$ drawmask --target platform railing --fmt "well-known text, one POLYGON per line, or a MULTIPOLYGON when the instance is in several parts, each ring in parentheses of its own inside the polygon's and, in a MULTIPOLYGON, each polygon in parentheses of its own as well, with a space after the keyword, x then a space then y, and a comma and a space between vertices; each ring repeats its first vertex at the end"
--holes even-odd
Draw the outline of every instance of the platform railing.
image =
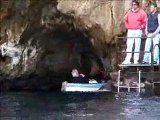
MULTIPOLYGON (((160 41, 159 41, 159 44, 156 44, 155 46, 153 46, 153 48, 152 48, 152 54, 154 53, 154 50, 157 45, 159 50, 159 58, 158 61, 155 62, 158 62, 158 64, 160 64, 160 41)), ((153 58, 153 57, 152 57, 153 58)), ((152 60, 153 60, 153 59, 152 60)))
MULTIPOLYGON (((151 64, 150 62, 151 69, 152 83, 153 83, 152 88, 154 88, 154 73, 153 75, 154 69, 154 65, 153 61, 154 63, 153 57, 154 59, 154 50, 157 45, 159 49, 160 49, 160 43, 155 45, 154 47, 153 44, 153 38, 151 37, 117 37, 115 38, 116 56, 116 65, 117 65, 116 67, 118 68, 118 64, 121 63, 117 60, 119 60, 118 57, 119 53, 150 53, 151 57, 151 62, 150 60, 151 64), (136 52, 132 51, 132 52, 123 51, 119 51, 118 48, 118 43, 119 41, 117 40, 122 39, 126 39, 129 38, 139 38, 144 39, 151 38, 152 43, 151 50, 149 51, 142 51, 136 52)), ((140 70, 138 70, 138 87, 134 87, 137 88, 138 88, 138 92, 140 93, 141 89, 140 91, 141 85, 141 74, 142 74, 140 70)), ((124 88, 122 87, 126 88, 126 86, 121 86, 120 84, 121 74, 121 70, 119 70, 118 73, 118 83, 117 81, 118 85, 118 92, 119 92, 121 87, 124 88)), ((160 71, 160 59, 158 62, 159 69, 160 71)), ((159 51, 159 60, 160 58, 160 50, 159 51)), ((130 87, 128 87, 128 91, 130 91, 130 87)), ((141 44, 142 46, 142 41, 141 44)), ((144 58, 144 55, 143 56, 144 58)), ((139 57, 140 59, 140 56, 139 57)))
MULTIPOLYGON (((159 66, 158 65, 160 71, 160 41, 158 45, 157 43, 155 46, 154 45, 151 51, 152 52, 151 56, 152 54, 151 58, 151 62, 152 66, 153 66, 153 55, 155 47, 158 46, 159 50, 159 57, 158 61, 155 62, 158 62, 159 66)), ((155 88, 154 83, 155 83, 154 78, 153 72, 151 75, 152 75, 152 88, 155 88)), ((154 68, 152 67, 152 72, 154 68)), ((153 44, 153 43, 152 42, 152 44, 153 44)))
MULTIPOLYGON (((153 65, 154 52, 154 48, 157 46, 158 46, 160 50, 160 45, 158 44, 155 45, 155 47, 154 45, 150 51, 142 51, 136 52, 132 51, 132 52, 123 51, 119 51, 118 48, 118 43, 119 41, 117 40, 121 39, 134 38, 139 38, 144 39, 151 38, 151 41, 153 41, 153 38, 151 37, 115 37, 115 41, 116 53, 116 66, 117 64, 116 68, 118 68, 118 64, 121 62, 117 60, 119 60, 118 57, 119 53, 150 53, 151 57, 151 68, 155 67, 153 65)), ((160 60, 159 61, 159 67, 160 65, 160 60)), ((159 58, 160 59, 160 55, 159 58)), ((152 44, 153 46, 153 43, 152 44)))

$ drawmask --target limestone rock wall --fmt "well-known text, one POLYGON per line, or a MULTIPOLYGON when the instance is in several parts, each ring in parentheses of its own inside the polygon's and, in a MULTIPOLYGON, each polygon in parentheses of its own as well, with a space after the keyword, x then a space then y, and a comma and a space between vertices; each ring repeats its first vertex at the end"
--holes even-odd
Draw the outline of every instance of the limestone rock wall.
POLYGON ((108 0, 98 0, 100 1, 94 0, 58 0, 58 7, 57 5, 58 10, 59 10, 64 13, 70 15, 74 17, 76 21, 76 27, 77 27, 86 33, 86 34, 91 36, 96 41, 104 43, 111 43, 113 42, 113 38, 115 35, 122 34, 123 30, 122 29, 121 23, 122 23, 125 12, 129 9, 130 5, 130 1, 128 0, 112 0, 114 1, 108 0))
POLYGON ((0 75, 5 77, 0 78, 0 83, 3 87, 10 85, 14 88, 14 83, 22 88, 38 88, 39 85, 42 88, 47 88, 48 84, 52 88, 56 82, 61 84, 61 82, 70 77, 70 73, 73 68, 77 68, 87 75, 97 75, 100 68, 104 68, 106 72, 115 67, 115 45, 114 36, 126 33, 126 31, 123 25, 123 18, 126 12, 130 7, 131 0, 0 0, 0 47, 1 51, 0 60, 0 75), (38 76, 39 81, 33 81, 34 76, 38 76), (6 79, 11 81, 6 83, 6 79), (15 80, 20 82, 16 84, 15 80), (31 77, 32 81, 28 81, 31 77), (25 81, 20 81, 22 79, 25 81))

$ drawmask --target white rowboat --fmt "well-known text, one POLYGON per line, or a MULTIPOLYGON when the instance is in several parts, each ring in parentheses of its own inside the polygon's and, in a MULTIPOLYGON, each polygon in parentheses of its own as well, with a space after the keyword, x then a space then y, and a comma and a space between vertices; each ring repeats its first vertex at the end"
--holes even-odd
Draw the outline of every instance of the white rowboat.
POLYGON ((64 92, 107 92, 112 91, 107 89, 106 90, 107 83, 87 83, 89 84, 83 83, 85 84, 81 83, 73 83, 63 82, 62 85, 61 91, 64 92))

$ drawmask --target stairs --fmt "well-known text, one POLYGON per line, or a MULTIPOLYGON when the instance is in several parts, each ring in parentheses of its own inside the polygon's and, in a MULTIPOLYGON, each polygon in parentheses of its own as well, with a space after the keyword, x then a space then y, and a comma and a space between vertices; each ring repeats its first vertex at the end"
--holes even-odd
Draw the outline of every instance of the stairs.
POLYGON ((117 85, 118 89, 118 94, 120 92, 120 88, 127 88, 129 93, 131 89, 138 89, 139 94, 141 90, 141 71, 137 72, 139 73, 138 76, 138 84, 134 86, 130 85, 130 82, 127 83, 129 84, 122 85, 120 84, 121 78, 121 70, 119 70, 118 73, 118 85, 117 83, 118 87, 117 85))
MULTIPOLYGON (((150 82, 152 86, 152 89, 154 89, 155 85, 160 85, 160 64, 153 64, 153 53, 151 50, 151 64, 124 64, 126 65, 120 64, 124 59, 126 54, 125 49, 126 51, 126 37, 117 37, 115 41, 116 41, 117 59, 117 63, 118 77, 117 81, 118 93, 119 93, 121 88, 128 89, 128 91, 129 93, 131 89, 137 89, 139 94, 141 91, 142 79, 144 79, 150 82), (121 84, 122 79, 126 79, 127 83, 132 82, 134 82, 128 79, 128 81, 127 78, 127 77, 131 77, 131 79, 133 75, 137 80, 137 85, 135 86, 129 85, 131 84, 121 84)), ((143 58, 144 52, 145 40, 142 40, 142 43, 140 53, 140 62, 143 58)), ((153 46, 152 50, 154 48, 153 46)), ((144 39, 143 37, 142 39, 144 39)))

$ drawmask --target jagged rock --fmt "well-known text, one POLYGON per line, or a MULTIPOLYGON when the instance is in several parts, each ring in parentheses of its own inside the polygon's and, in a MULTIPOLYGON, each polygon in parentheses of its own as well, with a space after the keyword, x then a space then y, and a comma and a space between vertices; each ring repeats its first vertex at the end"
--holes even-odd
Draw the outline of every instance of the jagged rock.
MULTIPOLYGON (((58 84, 70 77, 70 73, 73 68, 80 69, 84 73, 89 76, 91 71, 95 75, 102 66, 107 70, 112 68, 115 60, 115 53, 114 42, 113 38, 118 34, 122 34, 125 30, 123 30, 121 22, 125 13, 130 6, 129 5, 130 1, 126 0, 119 1, 117 0, 113 1, 105 0, 15 0, 1 0, 0 3, 1 8, 0 11, 0 30, 1 28, 0 37, 0 46, 4 43, 10 42, 14 43, 14 47, 11 47, 17 50, 18 56, 14 57, 16 52, 7 52, 6 56, 0 56, 0 69, 1 73, 5 76, 11 76, 9 79, 13 82, 9 82, 10 86, 15 87, 11 85, 14 81, 16 85, 16 78, 19 77, 28 82, 21 81, 17 83, 19 87, 21 86, 27 88, 37 88, 41 86, 45 90, 48 84, 48 87, 53 88, 56 80, 58 84), (28 77, 28 79, 21 77, 24 76, 29 76, 31 75, 35 75, 37 79, 44 78, 39 80, 40 84, 39 86, 38 81, 28 77), (31 81, 30 85, 26 84, 31 81), (42 83, 45 84, 43 87, 42 83)), ((2 85, 9 85, 7 83, 2 85)))
POLYGON ((94 0, 82 0, 84 1, 78 0, 58 0, 58 4, 57 8, 62 12, 71 16, 73 16, 76 21, 76 27, 77 27, 88 34, 96 41, 93 42, 99 43, 97 42, 106 43, 112 43, 113 41, 113 37, 116 37, 114 36, 120 34, 123 32, 121 26, 121 22, 123 22, 123 18, 125 13, 128 9, 130 6, 130 2, 132 1, 121 0, 123 1, 114 0, 116 1, 104 0, 98 0, 100 1, 94 0))
POLYGON ((57 83, 60 85, 62 81, 68 79, 70 76, 70 71, 74 68, 81 69, 79 70, 84 71, 85 74, 89 75, 93 60, 97 64, 101 64, 98 56, 95 52, 94 48, 89 40, 89 37, 83 35, 79 30, 74 28, 74 17, 66 15, 62 13, 57 10, 57 2, 52 0, 40 1, 31 0, 15 1, 9 0, 11 1, 2 0, 1 5, 0 24, 1 31, 0 35, 1 39, 0 43, 2 49, 3 48, 0 61, 0 70, 3 76, 10 76, 6 80, 2 80, 0 83, 3 86, 2 89, 16 88, 33 89, 38 89, 38 87, 43 89, 52 88, 57 83), (32 78, 23 76, 30 76, 32 73, 32 78), (21 78, 23 80, 17 79, 17 77, 21 78), (9 58, 11 60, 6 60, 9 58), (8 84, 9 88, 7 86, 8 84))

